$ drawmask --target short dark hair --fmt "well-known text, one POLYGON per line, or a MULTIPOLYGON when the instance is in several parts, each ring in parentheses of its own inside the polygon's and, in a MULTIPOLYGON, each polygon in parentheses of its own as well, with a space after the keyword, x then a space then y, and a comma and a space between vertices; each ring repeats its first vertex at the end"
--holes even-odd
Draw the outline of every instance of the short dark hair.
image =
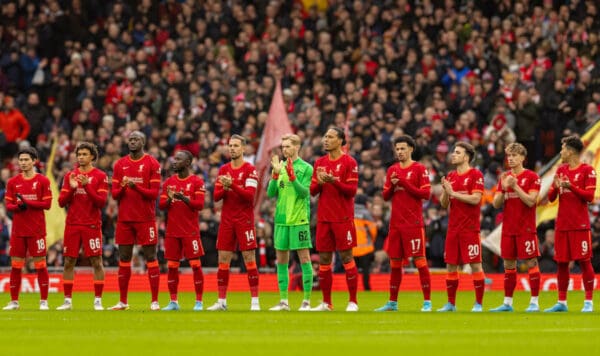
POLYGON ((338 127, 331 127, 330 129, 336 132, 338 138, 342 139, 342 146, 346 145, 346 136, 343 129, 342 129, 338 127))
POLYGON ((179 153, 183 153, 186 157, 186 159, 190 161, 190 162, 193 161, 193 156, 191 152, 187 150, 179 150, 175 152, 175 154, 179 153))
POLYGON ((582 140, 576 135, 570 135, 572 136, 564 137, 561 141, 561 143, 577 152, 578 154, 582 152, 584 148, 584 146, 582 140))
POLYGON ((466 154, 469 156, 469 162, 471 162, 475 156, 475 151, 474 147, 470 144, 466 142, 462 141, 460 141, 456 143, 456 147, 460 147, 464 149, 466 154))
POLYGON ((230 137, 230 141, 232 139, 236 139, 241 141, 241 142, 244 147, 247 143, 247 142, 246 138, 240 135, 236 134, 235 134, 230 137))
POLYGON ((37 160, 38 158, 38 153, 36 149, 32 147, 26 147, 21 149, 20 149, 17 154, 17 158, 18 157, 22 154, 28 154, 32 160, 37 160))
POLYGON ((412 137, 408 135, 402 135, 400 136, 394 140, 394 146, 397 144, 401 143, 405 143, 409 146, 414 149, 416 148, 416 143, 412 137))
POLYGON ((87 149, 94 158, 94 162, 98 157, 98 150, 96 145, 92 143, 88 142, 80 142, 76 147, 75 152, 76 156, 80 149, 87 149))

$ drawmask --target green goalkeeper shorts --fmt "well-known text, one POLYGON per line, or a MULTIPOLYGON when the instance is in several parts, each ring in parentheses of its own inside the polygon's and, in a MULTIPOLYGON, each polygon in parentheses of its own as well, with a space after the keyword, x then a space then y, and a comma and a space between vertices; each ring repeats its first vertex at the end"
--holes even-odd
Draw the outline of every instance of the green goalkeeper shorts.
POLYGON ((276 225, 274 233, 275 249, 278 250, 291 250, 308 249, 312 248, 310 233, 310 228, 308 224, 304 225, 288 226, 276 225))

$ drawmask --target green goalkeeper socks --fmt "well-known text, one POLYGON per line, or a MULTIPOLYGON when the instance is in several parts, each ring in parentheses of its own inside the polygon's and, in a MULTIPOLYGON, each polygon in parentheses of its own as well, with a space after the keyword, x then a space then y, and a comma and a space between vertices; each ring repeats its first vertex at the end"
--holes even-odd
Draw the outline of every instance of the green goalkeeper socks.
POLYGON ((280 300, 287 300, 288 298, 289 281, 288 264, 283 264, 277 263, 276 267, 277 271, 278 285, 280 293, 280 300))
POLYGON ((305 263, 301 264, 302 274, 303 287, 304 295, 304 300, 309 301, 310 301, 313 284, 313 273, 312 264, 310 261, 305 263))

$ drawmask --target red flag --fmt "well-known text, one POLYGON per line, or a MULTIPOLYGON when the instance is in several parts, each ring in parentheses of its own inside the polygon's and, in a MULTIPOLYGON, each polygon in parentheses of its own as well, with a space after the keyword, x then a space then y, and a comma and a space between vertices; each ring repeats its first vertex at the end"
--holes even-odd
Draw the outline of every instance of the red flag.
POLYGON ((256 158, 256 167, 259 180, 256 197, 255 206, 255 216, 259 215, 260 206, 266 197, 266 186, 270 178, 270 169, 271 153, 272 149, 280 146, 282 135, 294 133, 293 132, 284 104, 281 85, 278 80, 273 96, 266 123, 261 137, 260 144, 256 158))

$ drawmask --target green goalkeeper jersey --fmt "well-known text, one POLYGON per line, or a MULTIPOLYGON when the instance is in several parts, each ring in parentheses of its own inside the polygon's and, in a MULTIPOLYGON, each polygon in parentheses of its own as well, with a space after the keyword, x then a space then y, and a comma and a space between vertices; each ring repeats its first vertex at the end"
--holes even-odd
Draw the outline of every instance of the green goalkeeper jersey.
POLYGON ((277 197, 274 223, 280 225, 291 226, 309 224, 310 220, 310 187, 313 171, 313 167, 308 163, 300 158, 297 158, 293 163, 293 167, 296 178, 294 182, 290 182, 286 169, 287 160, 283 165, 277 180, 271 179, 268 186, 267 193, 268 197, 277 197))

